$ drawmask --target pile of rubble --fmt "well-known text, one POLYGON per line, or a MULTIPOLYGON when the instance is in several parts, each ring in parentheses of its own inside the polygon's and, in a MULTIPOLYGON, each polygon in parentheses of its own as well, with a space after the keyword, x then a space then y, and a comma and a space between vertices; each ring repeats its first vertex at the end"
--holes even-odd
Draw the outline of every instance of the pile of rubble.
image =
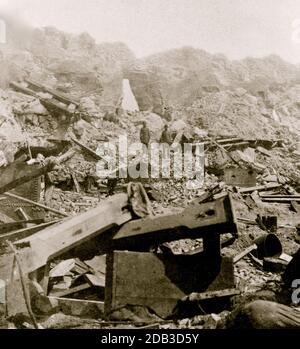
POLYGON ((165 123, 161 117, 151 112, 116 112, 111 120, 87 99, 84 105, 58 92, 26 78, 22 83, 11 83, 12 89, 1 93, 0 154, 0 276, 5 282, 5 286, 0 292, 6 292, 6 303, 0 305, 4 327, 39 328, 76 327, 101 328, 146 326, 150 328, 225 328, 236 307, 250 297, 282 302, 283 290, 281 274, 285 272, 299 246, 300 204, 300 171, 299 136, 268 115, 261 115, 260 101, 243 90, 216 92, 208 94, 189 108, 176 111, 169 127, 174 133, 191 141, 204 143, 206 157, 204 187, 192 190, 186 187, 187 179, 159 179, 143 180, 143 185, 118 181, 111 188, 109 182, 97 176, 96 163, 103 158, 96 152, 100 142, 107 141, 116 142, 120 134, 129 134, 129 141, 137 141, 140 123, 146 120, 150 127, 152 141, 157 141, 165 123), (185 122, 177 120, 184 114, 185 122))

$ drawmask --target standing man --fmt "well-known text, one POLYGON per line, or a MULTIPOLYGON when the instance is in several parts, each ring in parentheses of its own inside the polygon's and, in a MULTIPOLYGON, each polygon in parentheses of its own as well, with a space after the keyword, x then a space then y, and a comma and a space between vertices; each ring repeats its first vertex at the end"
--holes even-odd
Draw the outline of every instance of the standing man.
POLYGON ((143 126, 140 131, 140 139, 141 143, 147 146, 149 145, 150 141, 150 131, 147 125, 146 121, 144 121, 143 124, 143 126))
POLYGON ((160 139, 160 143, 165 143, 169 145, 171 145, 173 142, 172 136, 170 131, 168 127, 168 125, 165 125, 162 133, 160 139))

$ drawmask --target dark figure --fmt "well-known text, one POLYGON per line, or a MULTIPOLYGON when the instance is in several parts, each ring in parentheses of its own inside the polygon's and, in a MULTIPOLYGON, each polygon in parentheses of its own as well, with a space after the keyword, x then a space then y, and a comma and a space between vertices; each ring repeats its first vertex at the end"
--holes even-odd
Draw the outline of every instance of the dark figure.
POLYGON ((118 183, 118 179, 116 178, 108 178, 107 183, 108 192, 107 195, 108 196, 114 195, 116 187, 118 183))
POLYGON ((166 107, 164 107, 163 116, 165 120, 170 121, 172 120, 172 114, 170 108, 166 107))
POLYGON ((173 143, 172 135, 170 131, 169 130, 167 124, 166 126, 165 124, 164 129, 161 135, 160 139, 160 143, 166 143, 170 145, 173 143))
POLYGON ((150 141, 150 131, 148 127, 147 128, 147 123, 145 122, 143 122, 143 126, 140 131, 140 139, 141 143, 142 143, 148 146, 148 145, 150 141))

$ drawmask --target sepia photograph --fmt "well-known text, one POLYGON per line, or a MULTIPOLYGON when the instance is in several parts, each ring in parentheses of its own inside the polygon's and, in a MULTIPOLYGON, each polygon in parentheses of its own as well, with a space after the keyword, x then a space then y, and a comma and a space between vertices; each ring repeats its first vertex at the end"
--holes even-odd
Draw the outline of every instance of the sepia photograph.
POLYGON ((281 330, 300 329, 300 0, 42 0, 0 0, 0 334, 6 330, 94 330, 99 344, 120 344, 130 347, 140 344, 200 344, 202 334, 212 330, 281 330))

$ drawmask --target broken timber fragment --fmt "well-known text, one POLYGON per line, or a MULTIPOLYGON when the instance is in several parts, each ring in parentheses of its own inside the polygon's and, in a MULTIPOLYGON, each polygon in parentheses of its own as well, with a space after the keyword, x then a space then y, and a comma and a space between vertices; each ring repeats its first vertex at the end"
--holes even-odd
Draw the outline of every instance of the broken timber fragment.
POLYGON ((243 251, 239 254, 237 255, 233 258, 233 262, 234 264, 238 262, 250 253, 257 249, 257 245, 255 244, 254 244, 250 246, 243 251))
POLYGON ((24 273, 30 273, 46 265, 48 261, 54 258, 88 240, 91 239, 113 227, 121 225, 128 221, 132 218, 131 213, 126 210, 128 203, 128 198, 126 194, 118 194, 105 200, 95 208, 70 218, 66 219, 59 223, 45 229, 26 239, 15 242, 16 247, 19 248, 19 255, 23 265, 24 273))
POLYGON ((42 85, 35 81, 29 79, 25 79, 26 82, 32 90, 34 90, 38 92, 45 92, 50 94, 63 103, 68 105, 71 104, 76 105, 74 106, 79 107, 79 103, 75 102, 77 101, 72 100, 68 97, 54 90, 42 85))
POLYGON ((86 317, 98 319, 104 314, 104 302, 89 300, 79 299, 67 298, 52 296, 38 295, 40 296, 35 297, 33 301, 35 308, 39 310, 40 313, 45 314, 52 313, 60 311, 66 315, 78 316, 82 317, 86 317))
MULTIPOLYGON (((53 111, 51 110, 58 111, 66 115, 71 116, 74 114, 74 110, 71 110, 68 108, 70 104, 63 103, 60 97, 59 99, 57 95, 55 96, 48 88, 46 92, 50 94, 52 95, 52 98, 44 98, 40 96, 39 92, 44 92, 46 91, 36 91, 30 86, 25 87, 21 84, 16 82, 11 82, 10 85, 15 91, 23 93, 31 96, 40 100, 41 104, 43 104, 48 110, 53 111)), ((75 107, 77 106, 74 103, 75 107)))
POLYGON ((15 162, 5 167, 0 169, 0 195, 20 185, 30 181, 35 178, 39 177, 53 170, 55 166, 66 161, 76 154, 74 150, 70 150, 59 157, 55 158, 55 157, 46 158, 44 164, 37 164, 29 165, 25 163, 15 162))
POLYGON ((270 152, 262 147, 260 147, 260 146, 256 148, 256 150, 264 155, 269 157, 271 156, 270 152))
POLYGON ((84 283, 84 284, 68 289, 60 291, 57 291, 50 294, 50 296, 63 297, 79 292, 87 289, 91 288, 91 285, 88 283, 84 283))
POLYGON ((29 203, 37 207, 39 207, 51 212, 52 212, 65 217, 69 217, 68 216, 67 214, 63 212, 52 208, 47 206, 33 201, 20 196, 16 195, 12 193, 5 193, 4 195, 8 197, 14 198, 24 202, 29 203))
POLYGON ((56 221, 52 221, 40 224, 30 227, 25 228, 0 235, 0 242, 7 241, 12 241, 25 238, 43 229, 56 223, 60 221, 61 220, 54 220, 56 221))
POLYGON ((191 301, 191 302, 195 301, 199 301, 207 299, 211 299, 215 298, 226 297, 232 296, 240 294, 240 290, 236 289, 238 288, 232 288, 234 289, 229 289, 217 291, 213 291, 200 293, 192 293, 186 297, 183 298, 182 301, 191 301))
POLYGON ((18 229, 24 228, 28 228, 30 226, 37 224, 42 224, 44 221, 44 219, 32 219, 28 220, 24 220, 6 223, 0 223, 0 237, 1 239, 1 235, 12 231, 18 229))
POLYGON ((300 195, 271 195, 263 194, 261 195, 260 195, 263 202, 280 202, 284 203, 295 202, 300 202, 300 195))
POLYGON ((215 140, 210 139, 209 141, 205 141, 204 144, 205 148, 209 147, 211 148, 221 146, 225 148, 223 149, 230 150, 248 147, 250 143, 248 141, 241 138, 228 138, 224 139, 220 139, 213 141, 215 140))
POLYGON ((102 160, 103 158, 94 151, 87 146, 83 144, 74 138, 72 138, 72 141, 77 145, 81 147, 86 153, 90 155, 94 158, 98 160, 102 160))
POLYGON ((282 253, 282 246, 280 241, 276 235, 272 233, 268 234, 265 234, 256 239, 253 244, 237 255, 233 258, 233 263, 235 264, 247 255, 256 250, 256 254, 259 260, 260 259, 271 257, 279 257, 282 253))
POLYGON ((217 147, 218 148, 226 154, 237 166, 241 167, 240 163, 234 159, 234 158, 227 149, 223 148, 225 147, 215 141, 211 139, 212 144, 216 145, 217 147))
POLYGON ((288 264, 288 262, 279 258, 266 257, 263 261, 263 268, 265 271, 272 272, 284 272, 288 264))
POLYGON ((300 198, 262 198, 262 201, 265 202, 284 203, 297 202, 300 202, 300 198))
POLYGON ((19 218, 24 220, 26 222, 23 225, 24 228, 31 226, 33 225, 31 224, 33 223, 27 222, 31 220, 31 217, 24 211, 22 207, 18 207, 15 211, 16 215, 17 214, 19 218))
POLYGON ((245 141, 243 142, 242 142, 231 144, 224 144, 223 146, 226 150, 230 151, 235 149, 244 148, 249 146, 249 142, 245 141))
POLYGON ((237 190, 242 194, 246 194, 251 193, 255 191, 266 191, 274 189, 277 189, 283 186, 280 184, 266 184, 268 185, 263 185, 254 187, 244 188, 237 190))

